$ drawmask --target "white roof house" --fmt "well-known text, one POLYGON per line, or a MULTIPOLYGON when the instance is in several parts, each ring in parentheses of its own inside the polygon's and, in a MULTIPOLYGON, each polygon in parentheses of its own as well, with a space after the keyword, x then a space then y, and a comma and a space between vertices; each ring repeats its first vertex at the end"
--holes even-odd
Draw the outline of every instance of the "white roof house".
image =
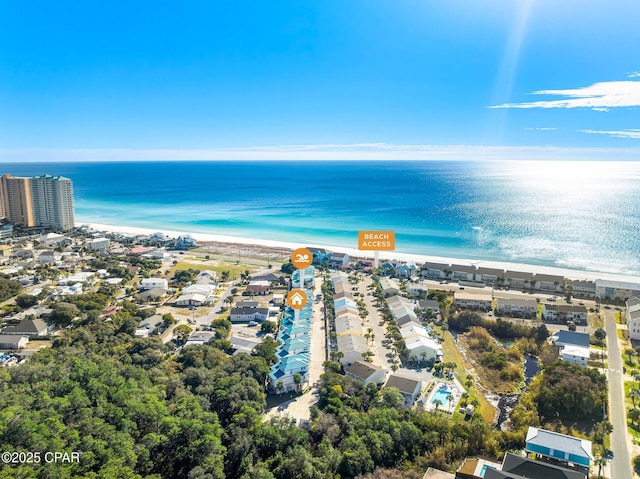
POLYGON ((629 335, 630 339, 636 340, 640 339, 640 298, 634 297, 626 302, 626 318, 629 335))
POLYGON ((156 288, 168 289, 168 283, 167 279, 163 278, 155 278, 143 278, 140 282, 139 289, 144 290, 156 288))
POLYGON ((197 293, 190 293, 186 294, 182 294, 176 301, 176 305, 181 306, 201 306, 205 304, 207 300, 207 296, 197 293))

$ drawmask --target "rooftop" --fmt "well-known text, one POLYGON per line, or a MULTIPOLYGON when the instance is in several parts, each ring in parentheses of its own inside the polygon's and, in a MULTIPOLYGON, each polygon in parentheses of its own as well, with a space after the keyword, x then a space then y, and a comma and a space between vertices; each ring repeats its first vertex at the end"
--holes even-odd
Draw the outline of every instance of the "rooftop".
POLYGON ((530 426, 526 438, 527 448, 529 444, 538 445, 578 456, 594 459, 592 452, 592 442, 588 440, 562 434, 551 431, 536 428, 530 426))

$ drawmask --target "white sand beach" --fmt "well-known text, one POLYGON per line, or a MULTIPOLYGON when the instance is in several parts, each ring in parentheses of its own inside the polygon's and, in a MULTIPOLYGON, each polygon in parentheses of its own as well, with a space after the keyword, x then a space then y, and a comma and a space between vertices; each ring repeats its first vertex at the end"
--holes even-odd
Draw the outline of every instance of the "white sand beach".
MULTIPOLYGON (((433 262, 451 264, 467 265, 516 271, 555 275, 561 275, 567 278, 577 280, 591 280, 602 279, 640 283, 640 277, 636 276, 587 271, 516 263, 465 259, 394 252, 395 251, 382 251, 378 254, 380 259, 396 259, 401 261, 418 263, 433 262)), ((361 251, 355 248, 346 248, 338 246, 313 244, 307 244, 214 234, 197 233, 186 231, 180 231, 109 225, 97 223, 88 223, 89 227, 95 230, 115 233, 139 235, 148 235, 159 232, 172 237, 188 234, 200 242, 214 242, 245 245, 257 248, 261 247, 287 249, 294 249, 300 247, 315 247, 322 248, 332 251, 347 253, 350 257, 369 258, 373 259, 373 251, 361 251)), ((357 235, 354 231, 354 242, 357 235)))

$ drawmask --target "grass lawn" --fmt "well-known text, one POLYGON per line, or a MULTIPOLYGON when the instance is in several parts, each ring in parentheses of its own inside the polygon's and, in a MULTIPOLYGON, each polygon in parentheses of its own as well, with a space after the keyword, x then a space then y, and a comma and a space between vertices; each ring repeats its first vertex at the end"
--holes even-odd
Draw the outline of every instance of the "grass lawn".
POLYGON ((220 279, 223 271, 228 271, 230 275, 230 279, 239 278, 240 274, 247 270, 250 272, 258 271, 258 267, 249 265, 241 264, 237 265, 233 262, 215 261, 216 262, 211 261, 204 263, 188 261, 183 261, 172 267, 168 272, 168 276, 172 277, 177 271, 192 269, 198 271, 212 270, 217 272, 220 279))
MULTIPOLYGON (((465 364, 461 355, 450 333, 446 332, 444 336, 445 341, 442 344, 444 355, 444 362, 454 362, 456 365, 455 375, 459 382, 464 385, 468 369, 465 364)), ((488 423, 493 422, 496 410, 486 399, 483 394, 477 391, 474 384, 467 391, 470 397, 469 401, 475 398, 480 404, 479 411, 483 418, 488 423)), ((461 419, 464 417, 458 414, 461 419)))

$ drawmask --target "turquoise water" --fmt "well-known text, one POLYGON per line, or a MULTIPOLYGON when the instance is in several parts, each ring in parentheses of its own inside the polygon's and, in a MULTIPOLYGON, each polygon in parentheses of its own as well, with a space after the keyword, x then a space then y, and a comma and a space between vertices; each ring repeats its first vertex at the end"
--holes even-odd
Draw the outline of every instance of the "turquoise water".
POLYGON ((440 390, 441 389, 437 390, 433 397, 431 401, 432 405, 436 400, 440 400, 441 404, 441 405, 448 406, 448 399, 446 398, 452 394, 450 391, 440 390))
POLYGON ((311 244, 356 247, 357 229, 389 229, 397 231, 397 251, 438 256, 502 261, 635 275, 640 275, 640 162, 427 161, 423 162, 388 162, 171 162, 4 164, 1 172, 18 175, 60 174, 74 179, 77 221, 193 232, 210 233, 311 244))
POLYGON ((495 469, 495 468, 486 464, 484 464, 479 474, 480 477, 484 478, 486 471, 489 467, 491 469, 495 469))

